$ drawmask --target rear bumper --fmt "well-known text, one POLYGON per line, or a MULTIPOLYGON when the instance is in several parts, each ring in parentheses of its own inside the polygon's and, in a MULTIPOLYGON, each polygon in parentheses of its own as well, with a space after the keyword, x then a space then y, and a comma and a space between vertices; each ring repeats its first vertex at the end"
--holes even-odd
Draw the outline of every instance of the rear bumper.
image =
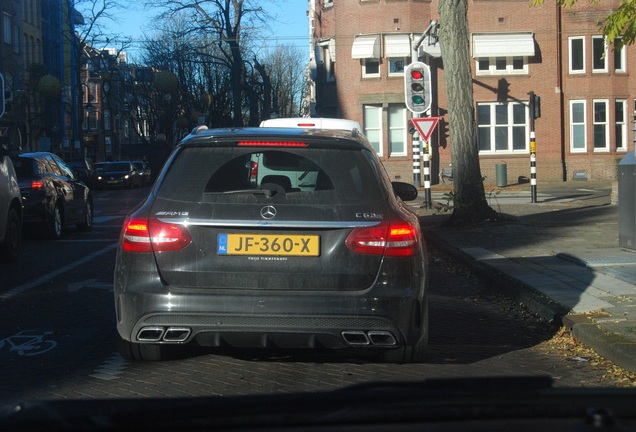
POLYGON ((359 293, 315 293, 241 292, 189 290, 169 289, 163 285, 154 290, 147 284, 137 290, 128 286, 125 293, 115 282, 115 299, 118 331, 123 339, 138 343, 190 343, 202 346, 212 346, 304 348, 391 347, 415 344, 422 336, 421 324, 422 320, 423 294, 420 289, 401 289, 388 296, 385 288, 372 288, 359 293))

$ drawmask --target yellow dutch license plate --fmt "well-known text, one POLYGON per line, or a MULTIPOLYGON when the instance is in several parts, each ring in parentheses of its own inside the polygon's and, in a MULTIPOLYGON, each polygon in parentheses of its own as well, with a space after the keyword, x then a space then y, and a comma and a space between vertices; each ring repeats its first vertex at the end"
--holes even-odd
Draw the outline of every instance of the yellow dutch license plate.
POLYGON ((276 234, 244 234, 224 233, 218 235, 217 252, 220 255, 235 255, 290 256, 320 256, 320 236, 316 235, 298 235, 276 234))

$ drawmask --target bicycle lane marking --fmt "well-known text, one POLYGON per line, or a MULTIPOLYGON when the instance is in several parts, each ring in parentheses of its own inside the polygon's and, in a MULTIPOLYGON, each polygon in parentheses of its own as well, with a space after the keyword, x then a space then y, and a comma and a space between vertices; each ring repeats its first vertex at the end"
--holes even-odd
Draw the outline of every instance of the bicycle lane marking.
POLYGON ((117 247, 117 242, 102 249, 92 253, 81 259, 71 264, 69 264, 59 269, 39 277, 31 281, 9 290, 7 292, 0 294, 0 301, 4 301, 12 298, 22 293, 49 281, 53 278, 57 277, 102 255, 109 252, 117 247))

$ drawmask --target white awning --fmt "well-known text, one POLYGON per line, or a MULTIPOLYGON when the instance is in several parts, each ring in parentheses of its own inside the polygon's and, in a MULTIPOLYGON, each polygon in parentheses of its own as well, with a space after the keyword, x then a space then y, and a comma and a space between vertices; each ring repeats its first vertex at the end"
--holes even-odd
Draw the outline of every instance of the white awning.
POLYGON ((329 55, 331 59, 332 63, 336 61, 336 41, 333 37, 331 40, 330 38, 328 45, 329 51, 329 55))
POLYGON ((472 53, 474 58, 505 57, 519 56, 530 57, 535 56, 535 45, 532 32, 525 32, 521 33, 502 33, 472 34, 472 53))
POLYGON ((367 35, 363 36, 359 36, 355 37, 352 48, 352 59, 380 58, 380 39, 379 35, 367 35))
POLYGON ((409 35, 403 34, 398 35, 385 35, 385 57, 411 57, 411 43, 409 35))

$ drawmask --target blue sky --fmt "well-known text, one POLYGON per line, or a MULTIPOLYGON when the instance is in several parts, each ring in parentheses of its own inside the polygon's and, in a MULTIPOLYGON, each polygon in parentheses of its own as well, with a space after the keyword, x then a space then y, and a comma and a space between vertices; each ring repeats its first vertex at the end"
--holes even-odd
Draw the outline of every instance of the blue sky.
MULTIPOLYGON (((309 3, 305 0, 274 0, 266 2, 262 0, 256 0, 261 4, 268 3, 268 11, 273 15, 278 16, 278 22, 273 23, 263 34, 263 47, 274 47, 281 44, 292 45, 308 52, 309 48, 307 11, 309 3)), ((142 40, 144 31, 151 34, 152 18, 157 13, 150 11, 144 11, 141 5, 135 6, 134 1, 127 4, 126 10, 117 12, 115 22, 103 23, 114 32, 133 37, 137 40, 142 40)), ((128 50, 133 55, 134 46, 128 50)))

